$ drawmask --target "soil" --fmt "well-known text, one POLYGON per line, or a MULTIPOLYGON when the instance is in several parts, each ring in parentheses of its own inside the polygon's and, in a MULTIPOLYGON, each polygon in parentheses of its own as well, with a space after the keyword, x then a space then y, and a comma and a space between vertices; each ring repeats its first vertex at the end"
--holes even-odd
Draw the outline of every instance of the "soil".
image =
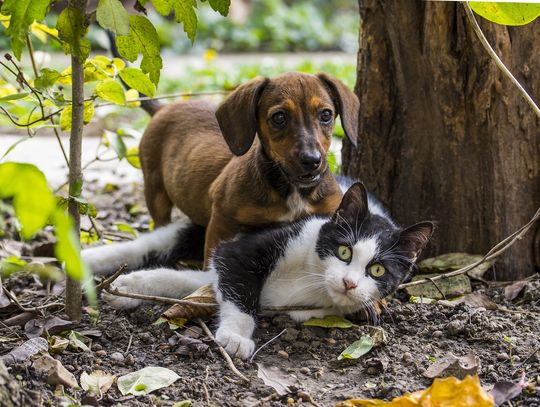
MULTIPOLYGON (((459 356, 474 354, 480 359, 479 375, 483 386, 489 387, 501 380, 519 381, 523 370, 530 385, 518 397, 512 400, 512 406, 540 406, 540 352, 534 353, 540 347, 540 283, 534 279, 528 282, 522 294, 511 302, 505 298, 503 286, 499 284, 474 283, 475 292, 487 294, 499 307, 495 311, 461 304, 451 308, 440 304, 411 304, 401 291, 389 302, 380 319, 380 326, 386 333, 389 343, 374 348, 356 361, 337 361, 337 355, 371 328, 365 322, 348 329, 328 329, 298 325, 285 316, 262 317, 254 336, 259 346, 285 332, 258 352, 252 363, 235 360, 236 367, 251 380, 248 384, 242 383, 229 368, 217 348, 195 323, 187 323, 185 328, 172 331, 167 324, 153 325, 167 305, 143 306, 132 312, 117 311, 100 302, 99 319, 95 322, 86 311, 81 323, 74 328, 91 338, 90 351, 66 350, 54 356, 79 379, 82 373, 100 369, 118 376, 149 366, 166 367, 176 372, 181 378, 173 384, 145 396, 122 396, 115 384, 99 401, 100 406, 170 406, 182 400, 191 400, 195 406, 255 406, 306 405, 329 406, 348 398, 373 398, 388 399, 429 386, 433 380, 423 376, 429 366, 450 353, 459 356), (298 379, 288 395, 279 396, 257 376, 258 363, 277 367, 298 379), (178 334, 199 339, 208 346, 190 347, 179 344, 178 334)), ((125 222, 140 231, 148 230, 149 222, 139 184, 123 184, 104 193, 102 186, 91 185, 86 194, 98 209, 98 222, 103 231, 114 231, 114 222, 125 222)), ((35 405, 96 404, 97 399, 89 397, 80 389, 60 388, 50 385, 31 367, 31 360, 10 366, 11 377, 22 385, 35 405)), ((3 282, 21 299, 37 304, 45 297, 47 285, 35 277, 18 275, 3 282)), ((6 327, 2 324, 0 328, 0 353, 4 354, 27 339, 24 328, 19 326, 6 327)), ((39 237, 40 242, 28 244, 27 251, 45 247, 50 236, 45 233, 39 237)), ((2 320, 22 312, 11 306, 0 310, 2 320)), ((111 239, 125 239, 129 234, 115 231, 107 235, 111 239)), ((215 321, 209 320, 208 324, 213 330, 215 321)), ((85 221, 82 226, 89 229, 90 223, 85 221)), ((42 315, 52 315, 49 308, 42 315)))

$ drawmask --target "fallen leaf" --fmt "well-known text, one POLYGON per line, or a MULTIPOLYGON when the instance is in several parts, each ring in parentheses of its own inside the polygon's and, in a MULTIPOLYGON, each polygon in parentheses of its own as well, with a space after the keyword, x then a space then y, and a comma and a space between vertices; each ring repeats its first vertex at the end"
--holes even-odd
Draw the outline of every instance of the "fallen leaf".
POLYGON ((50 353, 60 353, 67 349, 68 345, 69 345, 69 341, 67 338, 63 338, 58 336, 52 336, 48 338, 49 350, 50 353))
POLYGON ((410 296, 409 301, 409 303, 418 304, 430 304, 436 302, 437 300, 431 298, 419 297, 414 296, 410 296))
POLYGON ((433 383, 429 388, 395 398, 391 401, 387 402, 376 399, 354 399, 343 401, 337 404, 336 407, 370 406, 385 407, 442 407, 446 406, 451 407, 493 407, 493 397, 482 389, 478 376, 468 376, 462 380, 452 377, 441 379, 435 379, 433 383))
POLYGON ((60 361, 53 358, 48 354, 46 354, 33 362, 32 366, 37 372, 47 376, 47 384, 56 385, 60 384, 67 387, 78 387, 77 381, 74 375, 65 368, 60 361))
POLYGON ((483 307, 488 310, 497 310, 498 306, 493 300, 484 294, 478 293, 472 293, 457 298, 452 300, 442 300, 438 301, 438 303, 446 306, 453 307, 459 304, 464 304, 468 305, 473 308, 483 307))
POLYGON ((469 354, 461 357, 457 357, 453 354, 449 354, 435 362, 425 371, 423 375, 428 378, 443 377, 455 376, 459 379, 462 379, 469 375, 473 375, 478 373, 480 368, 480 360, 475 354, 469 354))
POLYGON ((178 402, 174 403, 172 407, 191 407, 193 404, 191 400, 185 400, 178 402))
MULTIPOLYGON (((418 263, 419 271, 423 273, 435 273, 439 274, 447 272, 454 271, 467 266, 480 260, 484 256, 480 255, 474 255, 458 252, 454 252, 441 255, 436 257, 425 259, 418 263)), ((492 267, 496 260, 490 260, 479 265, 466 273, 472 277, 482 277, 488 269, 492 267)))
POLYGON ((367 353, 373 348, 374 344, 373 339, 367 335, 363 335, 360 339, 354 342, 350 345, 338 356, 337 360, 348 359, 357 359, 367 353))
MULTIPOLYGON (((176 325, 175 321, 177 322, 182 319, 187 320, 192 320, 198 318, 206 318, 212 316, 217 311, 217 306, 210 307, 208 306, 203 306, 179 304, 174 304, 160 316, 166 320, 176 325)), ((201 287, 194 292, 183 299, 194 303, 209 304, 216 304, 215 294, 211 284, 201 287)))
POLYGON ((146 395, 153 391, 170 385, 180 378, 175 372, 166 368, 149 366, 135 372, 119 377, 117 381, 117 385, 122 395, 130 394, 137 395, 146 395))
POLYGON ((2 281, 0 276, 0 308, 4 308, 9 306, 11 305, 11 301, 10 300, 7 296, 2 288, 2 281))
POLYGON ((31 357, 39 353, 48 351, 48 344, 46 339, 39 337, 30 339, 21 345, 13 349, 7 354, 1 357, 6 365, 10 365, 15 363, 19 363, 27 360, 31 357))
POLYGON ((376 347, 385 345, 388 343, 388 339, 387 335, 385 331, 382 327, 371 327, 370 330, 369 336, 372 338, 373 342, 373 346, 376 347))
POLYGON ((73 323, 58 317, 52 317, 45 319, 33 319, 27 322, 24 327, 25 335, 30 338, 41 336, 44 334, 52 335, 56 334, 73 327, 73 323))
POLYGON ((350 328, 356 325, 350 321, 340 316, 333 315, 329 315, 322 318, 313 318, 303 322, 303 326, 310 326, 328 328, 344 328, 342 329, 350 328))
POLYGON ((516 383, 508 381, 500 381, 496 383, 489 393, 493 396, 494 400, 494 406, 497 407, 521 394, 522 390, 527 386, 527 382, 525 379, 525 373, 523 373, 520 381, 516 383))
POLYGON ((523 281, 518 281, 512 284, 505 287, 505 298, 509 301, 511 301, 518 297, 519 295, 523 290, 527 284, 528 281, 521 280, 523 281))
POLYGON ((274 366, 268 366, 261 363, 257 363, 258 368, 257 377, 261 378, 266 385, 272 387, 276 392, 280 396, 284 396, 294 391, 292 387, 296 387, 298 384, 298 379, 279 368, 274 366))
POLYGON ((81 334, 75 331, 70 331, 67 337, 69 341, 69 346, 75 350, 81 350, 85 352, 90 352, 90 349, 86 344, 90 342, 89 338, 88 338, 81 334))
MULTIPOLYGON (((463 274, 434 281, 437 285, 437 288, 432 282, 428 282, 414 286, 406 287, 405 290, 409 296, 424 297, 434 299, 444 299, 439 289, 443 292, 446 297, 453 297, 471 292, 472 289, 469 277, 463 274)), ((435 277, 439 274, 426 274, 424 275, 417 275, 411 280, 412 282, 429 278, 435 277)))
POLYGON ((108 373, 101 370, 96 370, 89 374, 85 372, 81 373, 80 382, 81 386, 84 390, 92 393, 101 397, 105 393, 107 392, 114 383, 116 379, 116 376, 108 373))

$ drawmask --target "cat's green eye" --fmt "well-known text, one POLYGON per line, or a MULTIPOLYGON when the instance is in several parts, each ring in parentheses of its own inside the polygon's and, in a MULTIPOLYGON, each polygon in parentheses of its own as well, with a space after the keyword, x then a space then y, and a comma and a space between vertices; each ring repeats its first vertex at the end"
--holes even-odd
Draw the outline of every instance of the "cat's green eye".
POLYGON ((352 251, 350 247, 342 245, 341 244, 338 248, 337 254, 339 259, 345 262, 349 262, 351 259, 352 255, 352 251))
POLYGON ((368 272, 374 277, 381 277, 385 274, 386 270, 384 266, 383 265, 379 263, 375 263, 370 266, 368 272))

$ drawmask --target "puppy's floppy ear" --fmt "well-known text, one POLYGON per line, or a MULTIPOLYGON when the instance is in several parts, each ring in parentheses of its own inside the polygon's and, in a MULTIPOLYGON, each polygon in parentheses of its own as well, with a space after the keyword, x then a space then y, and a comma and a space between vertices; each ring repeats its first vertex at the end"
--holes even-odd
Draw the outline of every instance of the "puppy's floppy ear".
POLYGON ((332 217, 332 221, 339 224, 340 223, 345 222, 349 225, 354 226, 361 223, 367 215, 368 211, 368 198, 366 189, 362 182, 356 182, 346 191, 338 208, 332 217))
POLYGON ((353 92, 338 79, 325 73, 319 73, 317 76, 325 85, 329 90, 333 100, 341 117, 342 124, 346 135, 353 145, 357 148, 358 128, 358 119, 360 108, 359 100, 353 92))
POLYGON ((245 154, 249 149, 253 143, 255 135, 257 131, 257 107, 261 93, 269 81, 267 78, 255 78, 239 87, 228 96, 225 100, 218 108, 215 114, 220 128, 225 139, 232 153, 238 156, 245 154))
POLYGON ((416 224, 405 229, 400 234, 398 244, 400 248, 413 262, 417 259, 421 252, 428 242, 433 233, 435 226, 433 222, 426 221, 416 224))

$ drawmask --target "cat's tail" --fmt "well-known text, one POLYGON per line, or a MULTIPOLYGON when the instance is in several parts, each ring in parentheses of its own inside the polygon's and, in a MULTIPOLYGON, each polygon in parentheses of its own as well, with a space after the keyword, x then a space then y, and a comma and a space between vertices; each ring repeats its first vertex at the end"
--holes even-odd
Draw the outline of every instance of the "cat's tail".
POLYGON ((95 275, 111 275, 120 267, 126 264, 131 271, 147 267, 157 267, 161 266, 172 267, 181 261, 203 261, 205 228, 195 225, 188 220, 182 220, 157 229, 152 232, 143 235, 132 241, 94 247, 83 250, 81 254, 83 259, 95 275))

